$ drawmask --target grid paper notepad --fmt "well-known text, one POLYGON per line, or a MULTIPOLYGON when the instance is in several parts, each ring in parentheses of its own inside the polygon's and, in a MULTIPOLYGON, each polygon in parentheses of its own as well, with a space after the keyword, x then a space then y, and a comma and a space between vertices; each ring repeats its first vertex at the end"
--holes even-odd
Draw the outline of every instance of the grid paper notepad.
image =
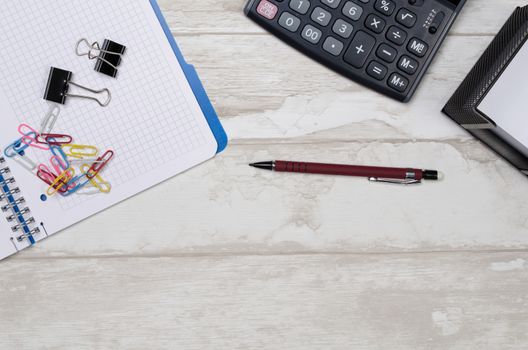
MULTIPOLYGON (((70 98, 61 106, 61 113, 53 132, 75 135, 75 143, 97 145, 102 150, 112 148, 117 154, 103 174, 112 185, 111 193, 88 196, 53 197, 44 202, 40 198, 47 186, 17 163, 8 159, 8 165, 26 203, 37 223, 45 223, 47 234, 52 234, 154 185, 213 157, 217 150, 218 144, 158 18, 149 0, 20 0, 4 2, 1 6, 2 14, 0 44, 3 49, 0 77, 0 110, 3 124, 0 133, 2 149, 20 136, 17 132, 18 124, 25 123, 38 128, 51 103, 42 99, 51 66, 73 71, 72 81, 93 88, 108 88, 112 93, 112 102, 105 109, 93 101, 70 98), (95 62, 75 55, 75 44, 82 38, 101 43, 106 38, 127 46, 116 80, 94 71, 95 62)), ((17 242, 9 224, 0 222, 0 259, 12 254, 28 246, 28 241, 17 242)), ((28 149, 30 157, 40 160, 38 152, 28 149)), ((46 237, 42 234, 34 237, 37 241, 46 237)))

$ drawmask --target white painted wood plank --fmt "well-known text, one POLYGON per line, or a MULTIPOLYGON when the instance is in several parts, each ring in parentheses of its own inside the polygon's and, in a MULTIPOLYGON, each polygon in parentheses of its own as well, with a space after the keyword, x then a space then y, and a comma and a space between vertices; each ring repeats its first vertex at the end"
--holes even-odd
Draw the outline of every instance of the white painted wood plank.
POLYGON ((499 253, 495 254, 425 254, 382 256, 355 255, 259 256, 136 259, 69 259, 24 261, 15 259, 0 265, 0 330, 0 348, 7 349, 261 349, 326 349, 462 350, 473 349, 526 349, 528 345, 528 297, 526 292, 528 273, 528 253, 499 253))
MULTIPOLYGON (((159 0, 159 4, 171 27, 174 32, 183 34, 224 33, 265 33, 256 25, 244 17, 243 10, 246 0, 159 0)), ((525 2, 521 0, 504 0, 496 1, 468 0, 459 19, 452 30, 453 35, 467 34, 472 35, 494 35, 494 29, 500 27, 517 6, 525 6, 525 2)))
POLYGON ((39 244, 34 248, 21 253, 22 257, 117 255, 171 255, 201 253, 279 252, 373 252, 441 250, 528 249, 528 183, 522 175, 476 142, 426 142, 380 143, 312 143, 265 145, 234 145, 222 156, 39 244), (277 174, 254 170, 246 165, 250 162, 275 158, 366 164, 437 168, 446 172, 446 181, 407 187, 369 183, 365 179, 291 174, 277 174))
POLYGON ((196 65, 207 91, 224 123, 231 139, 248 139, 287 138, 311 135, 327 139, 343 138, 350 139, 451 139, 472 139, 467 133, 440 112, 443 107, 490 41, 490 37, 451 37, 445 44, 411 103, 404 104, 388 99, 330 71, 317 63, 300 54, 271 36, 264 36, 255 41, 255 36, 241 35, 203 35, 203 36, 181 37, 179 41, 189 61, 196 65))

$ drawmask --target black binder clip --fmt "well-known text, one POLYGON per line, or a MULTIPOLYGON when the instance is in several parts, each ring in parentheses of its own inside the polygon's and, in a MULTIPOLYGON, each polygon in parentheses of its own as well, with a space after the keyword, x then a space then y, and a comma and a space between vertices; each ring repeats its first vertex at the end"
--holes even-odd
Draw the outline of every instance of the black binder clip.
POLYGON ((65 104, 67 97, 88 99, 95 101, 103 107, 108 106, 111 100, 111 94, 108 89, 94 90, 78 84, 71 81, 72 77, 72 72, 52 67, 50 72, 46 89, 44 99, 53 102, 61 104, 65 104), (95 97, 85 95, 71 94, 69 92, 70 84, 79 88, 95 94, 101 94, 105 93, 107 96, 106 100, 102 101, 95 97))
POLYGON ((126 51, 126 47, 111 40, 105 39, 102 46, 97 42, 90 44, 88 40, 83 38, 84 39, 79 40, 76 47, 76 54, 79 56, 87 56, 91 60, 96 60, 95 71, 115 78, 118 72, 118 67, 121 63, 122 57, 126 51))

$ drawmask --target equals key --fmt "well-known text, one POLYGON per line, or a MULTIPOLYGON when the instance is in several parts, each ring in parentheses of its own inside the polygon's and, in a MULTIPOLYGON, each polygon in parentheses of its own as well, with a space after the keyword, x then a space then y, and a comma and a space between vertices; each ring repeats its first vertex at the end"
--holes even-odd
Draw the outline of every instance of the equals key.
POLYGON ((382 64, 378 62, 374 61, 372 61, 369 65, 367 69, 367 74, 373 78, 380 81, 384 79, 388 73, 388 69, 382 64))

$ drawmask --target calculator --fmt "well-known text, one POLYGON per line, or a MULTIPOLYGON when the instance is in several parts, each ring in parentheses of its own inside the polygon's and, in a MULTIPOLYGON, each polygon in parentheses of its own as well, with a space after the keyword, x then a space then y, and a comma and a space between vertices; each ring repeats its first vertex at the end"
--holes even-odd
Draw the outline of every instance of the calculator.
POLYGON ((457 16, 465 4, 465 0, 249 0, 245 8, 247 16, 264 28, 297 49, 333 70, 380 93, 400 101, 408 102, 413 95, 457 16))

